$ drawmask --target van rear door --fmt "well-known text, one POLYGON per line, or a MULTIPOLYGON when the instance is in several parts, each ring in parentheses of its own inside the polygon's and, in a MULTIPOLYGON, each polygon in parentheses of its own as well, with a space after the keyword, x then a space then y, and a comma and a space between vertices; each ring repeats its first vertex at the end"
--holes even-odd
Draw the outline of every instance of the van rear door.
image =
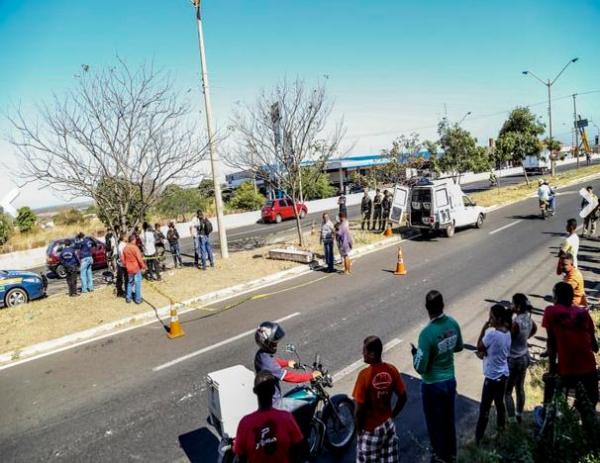
POLYGON ((450 195, 448 189, 446 185, 441 185, 434 188, 434 209, 437 220, 440 226, 444 226, 450 224, 453 220, 451 212, 452 207, 450 195))
POLYGON ((390 220, 394 223, 402 223, 406 212, 410 190, 408 187, 400 185, 396 185, 394 191, 392 203, 390 216, 390 220))

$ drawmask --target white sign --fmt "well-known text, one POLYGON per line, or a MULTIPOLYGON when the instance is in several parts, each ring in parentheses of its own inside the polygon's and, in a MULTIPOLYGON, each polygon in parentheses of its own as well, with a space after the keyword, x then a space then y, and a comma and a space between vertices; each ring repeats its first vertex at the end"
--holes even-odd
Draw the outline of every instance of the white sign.
POLYGON ((15 188, 8 193, 2 200, 0 203, 0 206, 4 212, 15 218, 17 217, 17 210, 12 204, 20 194, 20 188, 15 188))

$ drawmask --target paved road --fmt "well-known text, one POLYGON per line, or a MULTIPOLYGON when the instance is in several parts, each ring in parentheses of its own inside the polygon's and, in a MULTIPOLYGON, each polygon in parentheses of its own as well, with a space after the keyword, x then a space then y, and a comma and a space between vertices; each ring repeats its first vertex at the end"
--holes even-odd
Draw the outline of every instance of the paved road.
MULTIPOLYGON (((234 252, 247 249, 251 249, 284 240, 295 233, 295 222, 291 220, 278 224, 255 224, 230 230, 228 234, 229 249, 234 252)), ((66 281, 57 279, 54 274, 48 274, 49 280, 48 294, 51 295, 67 291, 66 281)), ((489 180, 465 184, 462 189, 467 193, 482 191, 489 189, 489 180)), ((184 258, 191 262, 193 258, 193 245, 190 238, 181 239, 181 247, 184 258)), ((500 178, 501 187, 523 182, 524 176, 520 174, 500 178)), ((308 214, 303 223, 305 227, 310 225, 313 221, 319 225, 322 212, 308 214)), ((360 214, 359 205, 348 207, 349 218, 354 220, 359 218, 360 214)), ((100 271, 95 271, 94 276, 96 285, 104 284, 102 280, 100 271)), ((218 250, 218 234, 214 232, 211 238, 214 247, 218 250)), ((556 168, 560 172, 575 168, 575 164, 556 168)), ((44 266, 29 270, 39 272, 47 272, 44 266)), ((600 158, 592 161, 596 164, 600 163, 600 158)), ((338 210, 330 210, 330 214, 335 214, 338 210)), ((168 255, 166 260, 170 265, 170 259, 168 255)))
MULTIPOLYGON (((296 343, 300 352, 309 358, 316 352, 321 352, 326 363, 336 372, 360 359, 360 340, 367 334, 377 334, 385 340, 404 339, 424 322, 422 303, 425 292, 434 287, 443 292, 450 307, 472 293, 478 300, 456 310, 462 324, 470 326, 484 316, 485 297, 496 297, 499 286, 515 291, 528 279, 532 287, 542 267, 552 271, 556 249, 567 218, 575 216, 579 208, 578 186, 560 194, 558 215, 546 221, 539 219, 536 199, 530 199, 491 213, 483 230, 468 229, 458 232, 453 239, 411 240, 402 245, 410 274, 400 279, 392 274, 396 250, 390 247, 357 260, 351 277, 316 272, 260 291, 272 294, 252 301, 243 297, 214 306, 209 318, 201 318, 206 313, 194 312, 181 317, 186 333, 185 337, 171 341, 166 338, 163 327, 158 323, 3 370, 0 375, 0 453, 5 461, 25 462, 46 461, 181 461, 214 462, 217 442, 206 426, 207 404, 206 386, 203 379, 208 372, 236 364, 251 366, 254 347, 251 335, 242 335, 264 320, 286 318, 287 340, 296 343)), ((422 420, 414 418, 410 438, 426 442, 422 420)), ((410 443, 406 433, 401 444, 403 449, 418 452, 420 447, 410 443)), ((416 393, 409 404, 415 409, 419 397, 416 393)), ((321 461, 337 461, 326 454, 321 461)))

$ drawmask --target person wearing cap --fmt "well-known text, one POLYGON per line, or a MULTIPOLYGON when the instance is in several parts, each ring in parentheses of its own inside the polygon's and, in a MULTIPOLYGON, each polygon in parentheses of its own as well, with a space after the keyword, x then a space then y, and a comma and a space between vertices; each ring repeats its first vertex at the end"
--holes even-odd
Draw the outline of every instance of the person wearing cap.
POLYGON ((548 184, 543 178, 538 181, 538 189, 537 193, 540 205, 540 209, 543 204, 547 204, 551 208, 550 202, 551 200, 551 190, 548 184))
POLYGON ((258 400, 258 410, 242 418, 238 426, 234 443, 234 452, 242 463, 298 463, 306 461, 308 457, 308 447, 300 429, 293 416, 290 412, 273 408, 273 398, 277 389, 277 378, 267 371, 261 371, 256 375, 253 390, 258 400))

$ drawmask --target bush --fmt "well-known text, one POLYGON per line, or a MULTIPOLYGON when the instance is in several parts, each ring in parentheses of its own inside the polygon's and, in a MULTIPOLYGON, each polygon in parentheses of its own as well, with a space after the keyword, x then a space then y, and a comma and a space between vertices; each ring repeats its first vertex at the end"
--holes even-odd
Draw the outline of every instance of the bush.
POLYGON ((14 230, 14 227, 12 219, 9 215, 5 214, 0 208, 0 245, 6 244, 13 234, 14 230))
POLYGON ((212 200, 202 195, 201 191, 197 188, 185 188, 175 185, 169 185, 162 194, 159 202, 155 209, 162 215, 170 218, 174 217, 178 219, 181 215, 183 221, 186 221, 186 214, 194 215, 198 209, 205 211, 208 209, 212 200))
POLYGON ((84 224, 85 220, 83 213, 75 208, 72 208, 67 210, 63 210, 53 217, 53 220, 56 225, 71 225, 84 224))
POLYGON ((252 182, 244 182, 236 189, 229 203, 230 207, 240 210, 246 210, 251 211, 260 209, 265 202, 266 198, 261 194, 256 191, 252 182))
POLYGON ((18 214, 16 220, 16 225, 21 233, 27 233, 33 230, 35 227, 38 219, 36 214, 28 207, 23 207, 18 209, 18 214))

